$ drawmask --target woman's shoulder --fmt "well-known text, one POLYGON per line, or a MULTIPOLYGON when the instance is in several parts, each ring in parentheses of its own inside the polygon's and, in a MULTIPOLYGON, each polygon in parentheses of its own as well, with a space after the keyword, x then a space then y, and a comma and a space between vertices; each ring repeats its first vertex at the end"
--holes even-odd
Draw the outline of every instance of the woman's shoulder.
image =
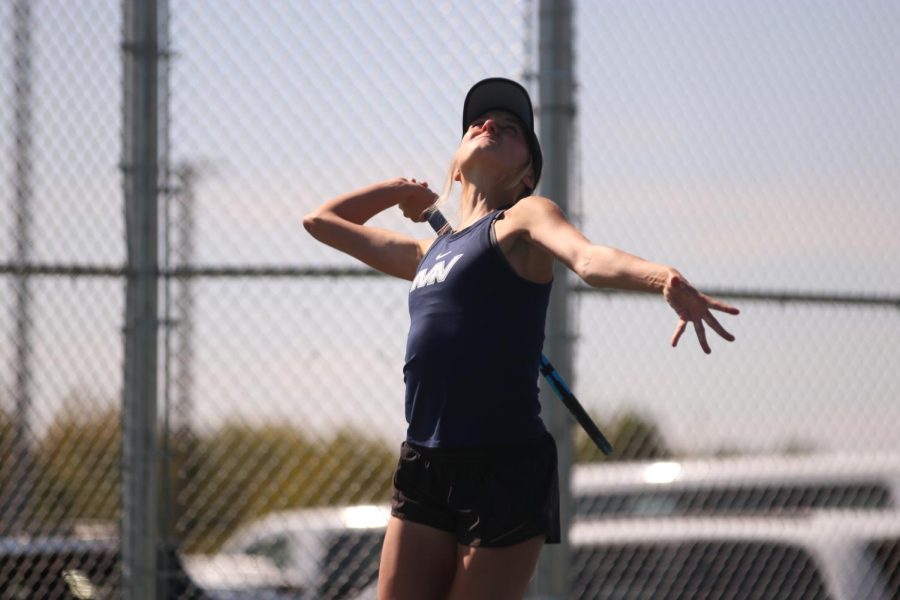
POLYGON ((534 224, 548 218, 562 214, 561 210, 557 204, 550 199, 543 196, 533 195, 522 198, 509 208, 505 210, 504 216, 508 220, 509 224, 515 228, 528 228, 534 224))

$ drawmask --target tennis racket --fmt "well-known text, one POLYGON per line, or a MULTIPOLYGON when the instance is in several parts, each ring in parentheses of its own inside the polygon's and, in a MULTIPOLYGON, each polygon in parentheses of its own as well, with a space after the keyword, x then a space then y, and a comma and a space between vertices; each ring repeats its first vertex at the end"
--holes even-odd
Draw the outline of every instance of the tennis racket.
MULTIPOLYGON (((614 451, 612 446, 580 403, 565 381, 546 356, 542 354, 540 362, 540 371, 550 386, 588 436, 605 455, 609 455, 614 451)), ((425 215, 429 224, 439 236, 452 231, 452 227, 437 207, 432 207, 426 210, 425 215)))

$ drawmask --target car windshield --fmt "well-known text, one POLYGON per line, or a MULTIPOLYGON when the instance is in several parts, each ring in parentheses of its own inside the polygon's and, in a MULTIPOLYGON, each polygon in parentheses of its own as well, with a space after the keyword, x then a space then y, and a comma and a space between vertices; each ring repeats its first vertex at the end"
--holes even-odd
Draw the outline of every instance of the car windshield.
POLYGON ((900 598, 900 538, 882 539, 871 543, 868 548, 875 560, 890 592, 890 598, 900 598))
POLYGON ((260 540, 249 545, 244 552, 249 555, 267 558, 280 568, 285 568, 291 565, 292 558, 291 554, 289 541, 286 536, 272 536, 260 540))

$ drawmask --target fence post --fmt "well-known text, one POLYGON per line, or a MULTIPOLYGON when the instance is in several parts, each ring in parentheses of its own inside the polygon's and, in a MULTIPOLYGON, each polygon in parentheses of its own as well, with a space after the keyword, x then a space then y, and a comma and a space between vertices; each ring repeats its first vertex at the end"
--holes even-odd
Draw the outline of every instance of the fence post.
POLYGON ((37 524, 31 522, 30 507, 33 494, 33 451, 31 440, 33 343, 31 278, 27 270, 32 244, 33 215, 32 136, 32 56, 33 52, 32 35, 33 22, 31 6, 27 1, 17 0, 12 6, 13 62, 13 177, 12 184, 15 201, 12 237, 15 244, 14 263, 22 267, 22 273, 13 277, 12 282, 14 301, 14 330, 12 342, 14 351, 12 395, 14 400, 14 409, 11 420, 12 432, 9 449, 0 444, 0 458, 7 454, 13 457, 7 484, 0 491, 0 536, 16 535, 33 528, 37 524))
MULTIPOLYGON (((541 0, 539 6, 538 44, 539 48, 538 76, 539 90, 538 101, 539 133, 545 160, 539 192, 555 201, 564 212, 568 209, 569 156, 574 118, 572 40, 572 4, 570 0, 541 0)), ((542 380, 543 416, 559 447, 560 500, 562 544, 545 546, 536 575, 535 588, 541 598, 561 599, 568 597, 570 552, 567 539, 570 516, 570 472, 573 453, 570 418, 566 409, 542 380)), ((569 382, 573 379, 571 352, 572 339, 568 329, 569 311, 569 272, 558 261, 554 269, 554 283, 548 317, 545 353, 569 382)))
POLYGON ((155 0, 126 0, 123 4, 123 167, 127 268, 125 323, 125 362, 123 402, 123 485, 121 539, 123 597, 130 599, 156 600, 158 522, 157 413, 158 246, 157 169, 157 8, 155 0))

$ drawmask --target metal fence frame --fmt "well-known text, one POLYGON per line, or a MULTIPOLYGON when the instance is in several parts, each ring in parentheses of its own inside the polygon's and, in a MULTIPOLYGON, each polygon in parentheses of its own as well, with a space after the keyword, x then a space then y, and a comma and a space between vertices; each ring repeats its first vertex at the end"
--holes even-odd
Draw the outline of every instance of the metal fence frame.
MULTIPOLYGON (((167 332, 169 303, 168 282, 206 278, 286 278, 379 277, 372 270, 352 268, 300 268, 277 266, 240 267, 177 267, 158 264, 159 197, 172 193, 172 171, 166 157, 166 122, 167 0, 125 0, 122 50, 124 78, 122 173, 124 182, 123 199, 127 236, 127 261, 125 265, 39 264, 29 258, 30 214, 28 209, 31 141, 28 0, 16 0, 18 50, 22 52, 16 81, 16 153, 26 159, 16 162, 16 249, 14 261, 0 265, 0 277, 13 280, 16 296, 16 433, 14 454, 21 457, 29 409, 29 282, 38 277, 89 277, 112 278, 126 282, 125 351, 123 413, 121 553, 126 598, 156 598, 166 565, 157 562, 159 547, 169 544, 167 513, 172 491, 157 477, 160 457, 168 457, 167 435, 161 447, 156 425, 160 384, 158 380, 158 333, 167 332), (167 294, 162 314, 158 305, 160 282, 167 294)), ((545 168, 541 192, 555 199, 565 211, 568 206, 570 153, 575 115, 571 1, 541 0, 538 36, 540 136, 550 158, 545 168)), ((787 304, 807 303, 900 308, 900 297, 837 293, 811 293, 782 290, 710 289, 710 294, 727 299, 787 304)), ((564 598, 568 584, 568 547, 562 545, 545 549, 537 574, 535 592, 545 598, 564 598)), ((569 331, 569 310, 555 310, 548 318, 547 352, 564 372, 571 371, 572 335, 569 331)), ((544 415, 560 446, 560 479, 566 482, 572 460, 567 415, 545 390, 544 415)), ((568 284, 554 286, 554 307, 566 307, 569 293, 625 293, 568 284)), ((4 506, 8 523, 17 522, 26 502, 20 495, 14 507, 4 506)), ((17 461, 13 481, 25 480, 27 460, 17 461)), ((567 487, 563 486, 564 526, 570 512, 567 487)), ((166 336, 163 350, 166 361, 172 351, 166 336)), ((567 279, 563 268, 554 273, 560 282, 567 279)), ((172 250, 165 239, 166 256, 172 250)), ((180 183, 190 180, 183 172, 180 183)), ((168 379, 162 384, 168 395, 168 379)))

